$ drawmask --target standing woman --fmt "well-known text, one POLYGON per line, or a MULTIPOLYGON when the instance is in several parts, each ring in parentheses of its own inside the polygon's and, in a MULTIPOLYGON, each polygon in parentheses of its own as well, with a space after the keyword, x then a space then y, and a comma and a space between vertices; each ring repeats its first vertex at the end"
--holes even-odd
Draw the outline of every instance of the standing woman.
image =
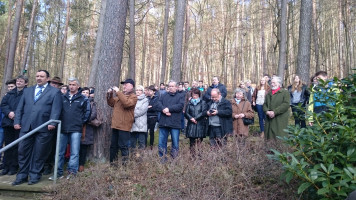
POLYGON ((300 79, 298 75, 295 75, 295 76, 292 83, 288 88, 288 90, 290 94, 290 103, 292 111, 295 121, 295 126, 299 125, 302 129, 306 127, 305 117, 305 113, 306 103, 309 98, 309 92, 307 88, 307 85, 303 83, 300 79), (303 109, 300 109, 300 105, 301 107, 303 109))
POLYGON ((201 100, 201 94, 200 90, 196 88, 192 88, 191 91, 191 99, 188 103, 184 114, 186 119, 188 120, 186 133, 186 137, 189 138, 190 142, 190 150, 193 157, 195 156, 195 147, 201 143, 204 137, 206 137, 207 133, 207 120, 205 115, 207 110, 205 101, 201 100))
POLYGON ((146 146, 147 125, 147 113, 149 102, 144 93, 144 87, 140 85, 136 87, 137 102, 134 111, 134 122, 131 131, 131 137, 130 141, 131 145, 131 148, 136 148, 136 144, 138 140, 138 148, 143 150, 146 146))
POLYGON ((243 123, 242 117, 243 118, 247 118, 251 119, 254 117, 254 113, 251 106, 251 103, 247 100, 244 89, 240 88, 236 89, 232 99, 231 101, 232 109, 233 127, 233 131, 234 135, 239 136, 246 136, 247 138, 249 131, 249 127, 243 123))
POLYGON ((94 132, 96 131, 96 127, 88 123, 90 122, 96 118, 97 118, 97 114, 96 103, 95 103, 93 98, 89 97, 90 93, 90 89, 88 87, 84 87, 82 90, 82 95, 86 96, 89 100, 90 104, 87 105, 90 106, 91 113, 88 121, 89 122, 85 124, 83 128, 83 133, 81 138, 79 154, 79 167, 78 171, 80 172, 84 171, 84 166, 86 161, 87 151, 90 146, 94 144, 94 132))
POLYGON ((259 84, 258 85, 255 90, 252 96, 252 102, 253 106, 256 106, 257 113, 258 113, 259 121, 261 136, 263 139, 264 135, 264 122, 266 118, 266 116, 264 112, 263 111, 263 105, 265 101, 265 97, 266 95, 271 89, 266 80, 264 77, 262 77, 259 84))

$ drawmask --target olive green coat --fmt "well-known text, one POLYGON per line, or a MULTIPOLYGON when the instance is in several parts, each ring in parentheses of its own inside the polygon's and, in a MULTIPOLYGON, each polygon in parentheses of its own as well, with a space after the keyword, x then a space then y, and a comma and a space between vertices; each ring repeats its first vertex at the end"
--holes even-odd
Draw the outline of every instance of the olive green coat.
POLYGON ((289 115, 290 99, 290 95, 288 91, 282 88, 278 91, 277 91, 273 96, 271 91, 267 94, 265 98, 265 102, 263 106, 263 110, 265 113, 268 111, 274 111, 275 115, 275 117, 274 118, 270 118, 266 114, 265 128, 265 136, 267 140, 270 139, 276 139, 277 136, 285 136, 288 134, 283 130, 286 129, 288 125, 289 115))

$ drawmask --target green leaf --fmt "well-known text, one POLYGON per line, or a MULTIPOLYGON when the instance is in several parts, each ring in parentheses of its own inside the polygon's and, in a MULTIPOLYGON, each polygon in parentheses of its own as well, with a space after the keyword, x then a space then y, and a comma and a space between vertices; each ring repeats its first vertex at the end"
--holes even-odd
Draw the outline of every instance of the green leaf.
POLYGON ((313 170, 312 170, 310 174, 310 177, 312 181, 316 180, 318 177, 317 171, 313 170))
POLYGON ((334 164, 330 164, 328 168, 328 173, 331 173, 334 169, 334 164))
POLYGON ((330 190, 326 187, 322 188, 317 191, 317 194, 322 195, 327 194, 325 193, 329 193, 330 190))
POLYGON ((293 177, 293 173, 289 172, 287 174, 286 172, 285 178, 287 183, 289 184, 293 177))
POLYGON ((325 172, 327 173, 327 170, 324 164, 322 162, 320 165, 321 167, 324 171, 325 172))
POLYGON ((298 189, 298 194, 300 194, 306 190, 311 184, 312 183, 306 182, 302 184, 301 184, 298 189))
POLYGON ((350 148, 352 149, 348 149, 347 154, 348 157, 352 155, 354 153, 355 149, 356 148, 350 148))

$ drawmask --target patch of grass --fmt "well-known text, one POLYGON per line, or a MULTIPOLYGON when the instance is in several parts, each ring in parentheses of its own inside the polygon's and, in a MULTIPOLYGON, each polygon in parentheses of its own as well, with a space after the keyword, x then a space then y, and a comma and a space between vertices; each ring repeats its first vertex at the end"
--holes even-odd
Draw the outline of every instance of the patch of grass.
MULTIPOLYGON (((99 163, 94 164, 81 173, 75 178, 70 180, 61 180, 56 186, 50 186, 51 194, 43 197, 43 199, 244 199, 297 199, 294 181, 288 184, 279 178, 283 170, 278 162, 268 159, 266 155, 266 145, 259 137, 252 137, 245 139, 230 137, 226 146, 214 150, 207 143, 203 143, 200 147, 196 149, 197 155, 195 159, 191 155, 187 139, 181 139, 179 156, 175 159, 168 158, 168 162, 162 164, 157 152, 157 147, 152 150, 137 151, 131 155, 129 162, 124 166, 118 160, 117 167, 112 167, 107 163, 103 164, 99 163)), ((278 144, 273 144, 276 149, 286 148, 278 144)))

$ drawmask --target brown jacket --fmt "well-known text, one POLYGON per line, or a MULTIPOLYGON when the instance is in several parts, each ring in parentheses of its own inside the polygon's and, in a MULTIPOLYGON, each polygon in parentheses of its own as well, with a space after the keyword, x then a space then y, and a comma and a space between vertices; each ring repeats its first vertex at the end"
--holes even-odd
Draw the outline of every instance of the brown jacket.
POLYGON ((137 100, 137 96, 133 93, 130 93, 126 95, 120 91, 116 93, 116 97, 113 96, 113 93, 107 93, 107 102, 109 106, 113 107, 112 121, 111 128, 120 130, 125 131, 130 131, 134 122, 134 111, 136 104, 137 100))
POLYGON ((254 117, 254 113, 251 107, 251 103, 243 98, 239 104, 236 103, 235 99, 232 99, 231 101, 232 109, 233 127, 233 131, 234 135, 239 135, 248 136, 249 131, 249 127, 245 125, 244 124, 241 118, 235 118, 235 115, 243 113, 244 114, 246 118, 252 118, 254 117))

